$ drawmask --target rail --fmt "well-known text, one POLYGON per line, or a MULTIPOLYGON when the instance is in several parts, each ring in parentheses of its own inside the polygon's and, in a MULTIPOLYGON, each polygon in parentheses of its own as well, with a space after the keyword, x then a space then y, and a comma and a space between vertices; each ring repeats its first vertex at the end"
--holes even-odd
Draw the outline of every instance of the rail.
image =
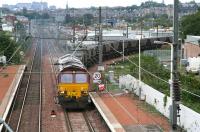
MULTIPOLYGON (((25 111, 24 109, 26 106, 27 101, 28 103, 27 98, 30 97, 30 98, 35 95, 32 95, 33 91, 38 89, 30 89, 31 85, 31 81, 32 81, 34 80, 30 80, 34 77, 32 76, 34 75, 30 74, 29 73, 28 80, 26 87, 25 94, 24 96, 22 105, 20 113, 19 119, 17 123, 17 125, 16 132, 17 132, 21 129, 19 128, 22 127, 21 122, 22 124, 23 117, 24 112, 28 112, 27 110, 25 111), (30 90, 34 90, 32 91, 29 93, 30 90)), ((36 130, 40 132, 40 126, 41 124, 40 125, 41 118, 40 120, 41 116, 41 93, 40 93, 42 88, 41 81, 42 76, 40 72, 39 79, 39 101, 38 116, 38 121, 35 122, 38 124, 38 130, 36 130)), ((35 69, 39 68, 35 66, 39 65, 39 67, 41 63, 39 62, 38 64, 37 60, 38 61, 36 57, 37 54, 36 53, 38 49, 38 44, 39 46, 38 42, 33 56, 33 59, 31 63, 31 66, 30 71, 33 71, 35 67, 35 69)), ((33 81, 32 86, 36 86, 34 85, 35 81, 34 83, 33 81)), ((36 102, 38 98, 36 94, 36 102)), ((30 101, 29 103, 33 101, 32 100, 28 100, 30 101)), ((34 128, 34 126, 30 126, 30 127, 34 128)), ((41 58, 41 54, 39 57, 41 58)), ((41 50, 40 54, 42 52, 41 50)), ((41 71, 41 66, 40 69, 41 71)), ((37 90, 36 93, 37 95, 37 90)), ((29 107, 28 105, 27 107, 29 107)), ((30 120, 30 117, 29 118, 30 120)))
POLYGON ((95 131, 88 117, 86 112, 83 112, 83 116, 84 116, 86 122, 90 132, 95 132, 95 131))
POLYGON ((72 126, 70 121, 68 113, 65 111, 64 113, 65 115, 66 125, 68 129, 69 132, 73 132, 72 126))

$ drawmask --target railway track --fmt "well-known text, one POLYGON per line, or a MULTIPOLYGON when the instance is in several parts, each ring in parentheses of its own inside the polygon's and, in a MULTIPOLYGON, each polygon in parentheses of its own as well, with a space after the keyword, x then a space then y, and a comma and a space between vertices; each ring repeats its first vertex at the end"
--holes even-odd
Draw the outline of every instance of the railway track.
MULTIPOLYGON (((103 121, 97 112, 93 112, 97 110, 95 110, 84 112, 70 112, 63 110, 63 112, 65 116, 65 122, 67 129, 69 132, 78 131, 86 131, 93 132, 97 131, 108 132, 109 130, 107 126, 103 123, 101 122, 103 121), (91 116, 92 114, 92 118, 91 116)), ((52 43, 50 43, 46 46, 49 48, 47 48, 50 55, 50 59, 49 57, 51 64, 52 64, 56 62, 55 59, 57 59, 63 55, 65 55, 66 54, 52 43)), ((57 66, 53 65, 55 66, 52 65, 52 71, 55 73, 59 72, 57 66)), ((53 74, 54 77, 56 77, 56 74, 53 74)))
MULTIPOLYGON (((88 117, 87 116, 86 112, 68 112, 64 110, 63 110, 64 112, 66 123, 67 128, 69 132, 78 131, 86 131, 95 132, 93 126, 92 128, 91 122, 90 122, 88 117)), ((55 60, 52 58, 56 57, 58 59, 59 57, 57 53, 58 53, 56 49, 55 48, 55 47, 47 45, 47 48, 50 55, 49 59, 50 59, 51 64, 55 63, 55 60)), ((53 76, 55 77, 56 80, 56 74, 57 68, 54 66, 52 66, 52 72, 54 72, 53 76)))
POLYGON ((92 125, 91 121, 90 121, 86 112, 71 112, 65 111, 66 124, 69 132, 78 131, 84 131, 95 132, 95 130, 93 126, 92 125))
POLYGON ((31 62, 27 65, 28 72, 25 73, 22 80, 20 87, 18 89, 12 108, 10 112, 10 115, 8 119, 8 122, 12 129, 17 132, 20 131, 24 132, 31 131, 36 132, 34 131, 40 132, 41 112, 41 96, 42 84, 41 77, 42 79, 41 68, 41 57, 42 51, 39 43, 37 43, 36 48, 35 48, 31 62), (37 72, 33 74, 32 72, 37 72))

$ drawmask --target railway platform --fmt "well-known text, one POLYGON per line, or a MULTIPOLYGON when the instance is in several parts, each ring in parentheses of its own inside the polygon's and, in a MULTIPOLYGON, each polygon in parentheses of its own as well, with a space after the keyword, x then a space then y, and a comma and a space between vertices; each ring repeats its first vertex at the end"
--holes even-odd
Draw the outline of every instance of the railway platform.
POLYGON ((105 121, 109 128, 112 132, 125 132, 125 130, 115 117, 109 109, 104 103, 100 96, 95 92, 93 92, 89 93, 89 94, 94 104, 101 115, 105 121))
POLYGON ((108 92, 98 94, 98 93, 93 92, 89 94, 93 102, 97 108, 99 112, 107 124, 111 131, 122 131, 131 132, 135 131, 140 132, 152 131, 156 132, 165 131, 170 131, 170 124, 167 119, 158 113, 147 109, 147 106, 142 106, 146 104, 144 104, 138 100, 132 97, 128 94, 121 92, 123 93, 106 93, 108 92))
MULTIPOLYGON (((14 65, 12 66, 8 66, 4 69, 2 68, 0 72, 0 91, 1 89, 0 96, 0 117, 4 120, 5 120, 7 116, 12 105, 12 103, 14 99, 15 95, 17 91, 18 85, 19 85, 24 73, 26 65, 14 65)), ((2 128, 2 124, 0 127, 0 132, 2 128)))

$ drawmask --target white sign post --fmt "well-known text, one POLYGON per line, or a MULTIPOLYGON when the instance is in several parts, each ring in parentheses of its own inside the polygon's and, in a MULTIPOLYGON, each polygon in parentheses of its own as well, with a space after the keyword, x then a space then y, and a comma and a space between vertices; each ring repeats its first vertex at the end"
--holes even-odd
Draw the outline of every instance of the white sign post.
POLYGON ((101 83, 101 79, 100 81, 101 77, 101 73, 99 72, 95 72, 93 75, 93 82, 96 83, 101 83))

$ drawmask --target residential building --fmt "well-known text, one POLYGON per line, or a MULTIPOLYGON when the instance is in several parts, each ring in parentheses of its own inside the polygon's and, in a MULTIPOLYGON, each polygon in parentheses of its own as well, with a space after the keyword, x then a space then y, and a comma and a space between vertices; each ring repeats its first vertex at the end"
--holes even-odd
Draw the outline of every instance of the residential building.
POLYGON ((184 44, 183 48, 184 54, 184 58, 188 59, 186 58, 190 57, 196 57, 200 55, 200 36, 197 36, 187 35, 187 37, 184 44))

